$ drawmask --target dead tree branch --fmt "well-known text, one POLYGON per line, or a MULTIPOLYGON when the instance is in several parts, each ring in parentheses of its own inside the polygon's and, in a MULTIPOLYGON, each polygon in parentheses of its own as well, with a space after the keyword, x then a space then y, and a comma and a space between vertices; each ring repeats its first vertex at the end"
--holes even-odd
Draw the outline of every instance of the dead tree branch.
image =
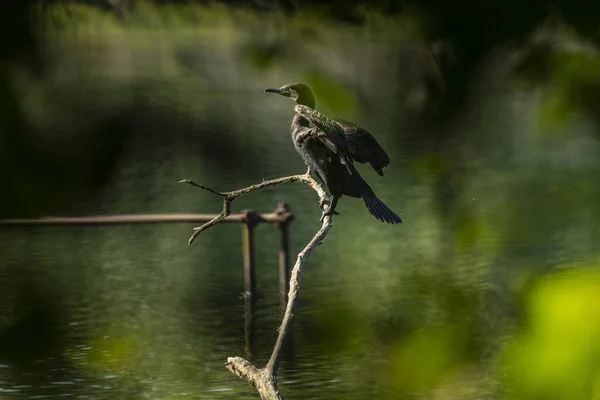
POLYGON ((206 186, 198 184, 192 180, 188 179, 181 180, 179 183, 183 183, 201 189, 208 191, 216 195, 223 197, 223 208, 221 213, 212 220, 199 227, 194 228, 194 232, 188 242, 190 246, 198 235, 203 231, 215 225, 231 214, 231 204, 233 200, 241 195, 256 191, 268 186, 272 186, 285 183, 302 182, 308 185, 319 194, 320 198, 326 195, 325 191, 322 188, 310 175, 308 171, 301 175, 294 175, 270 180, 255 184, 248 187, 229 192, 220 192, 206 186))
MULTIPOLYGON (((229 357, 225 364, 226 368, 256 388, 263 400, 284 400, 278 389, 277 376, 280 357, 285 339, 292 327, 298 296, 303 267, 307 261, 313 249, 317 247, 326 236, 332 225, 331 215, 323 219, 322 226, 312 239, 298 255, 291 273, 287 304, 284 316, 278 331, 278 337, 270 358, 268 362, 264 367, 259 369, 243 358, 239 357, 229 357)), ((241 189, 229 192, 220 192, 202 185, 198 184, 191 180, 185 180, 179 181, 223 197, 223 210, 217 217, 201 226, 194 228, 194 232, 189 241, 190 246, 201 232, 218 223, 230 214, 232 201, 239 196, 265 187, 283 183, 302 182, 306 184, 316 191, 320 198, 326 195, 325 191, 310 175, 308 170, 306 174, 289 176, 266 181, 241 189)))

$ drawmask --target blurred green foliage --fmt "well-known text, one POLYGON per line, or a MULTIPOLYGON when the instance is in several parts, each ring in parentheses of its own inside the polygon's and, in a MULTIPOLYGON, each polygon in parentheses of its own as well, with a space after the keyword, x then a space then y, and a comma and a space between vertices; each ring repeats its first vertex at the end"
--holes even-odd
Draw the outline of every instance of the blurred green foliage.
POLYGON ((600 54, 596 53, 558 53, 551 62, 552 68, 550 86, 552 90, 548 96, 541 112, 541 122, 545 128, 554 127, 567 121, 571 117, 582 111, 595 113, 600 110, 597 105, 599 100, 600 86, 600 54))
MULTIPOLYGON (((180 178, 191 177, 223 191, 274 176, 305 171, 288 140, 292 103, 264 96, 263 88, 301 80, 313 87, 320 109, 360 123, 375 133, 393 160, 383 179, 361 168, 380 197, 406 219, 399 229, 374 223, 359 200, 343 199, 335 226, 325 244, 312 255, 304 277, 292 355, 283 362, 282 389, 298 398, 437 398, 589 399, 598 394, 598 266, 574 264, 574 260, 595 260, 598 255, 600 205, 597 111, 600 74, 598 50, 582 37, 559 30, 553 38, 564 47, 539 47, 524 40, 502 57, 480 65, 496 40, 527 36, 531 16, 546 15, 520 2, 474 17, 481 5, 406 4, 400 16, 365 7, 345 10, 341 23, 323 15, 327 7, 303 9, 290 17, 281 12, 263 13, 220 5, 161 5, 138 1, 131 13, 121 15, 74 3, 36 6, 35 15, 44 68, 38 75, 12 56, 2 67, 0 161, 5 178, 2 215, 21 216, 52 213, 207 212, 220 210, 220 199, 175 185, 180 178), (443 94, 427 89, 429 72, 439 67, 450 87, 475 87, 465 111, 441 122, 425 112, 443 94), (432 49, 436 39, 453 40, 457 58, 448 67, 432 49), (513 32, 499 16, 517 15, 513 32), (413 106, 406 106, 412 93, 426 93, 413 106), (549 126, 556 135, 541 135, 549 126), (530 87, 517 84, 525 76, 530 87), (591 121, 571 117, 585 114, 591 121)), ((46 395, 52 382, 71 379, 81 395, 103 398, 223 398, 251 396, 255 393, 221 369, 224 359, 251 347, 258 363, 269 355, 279 320, 276 267, 277 232, 265 226, 258 231, 259 293, 253 341, 245 337, 239 265, 239 230, 230 226, 215 227, 191 250, 186 247, 189 226, 133 227, 73 230, 4 230, 0 283, 7 288, 0 300, 1 362, 16 367, 0 369, 0 382, 32 383, 34 394, 46 395), (42 375, 25 375, 48 353, 55 364, 41 366, 42 375)), ((314 194, 300 187, 282 187, 236 200, 236 207, 268 211, 280 201, 290 202, 297 219, 293 225, 293 249, 298 249, 313 233, 318 216, 314 194)))
POLYGON ((597 264, 590 266, 579 266, 580 270, 571 270, 563 271, 540 278, 531 287, 525 298, 525 318, 522 325, 504 351, 501 370, 504 376, 508 397, 514 399, 592 399, 597 397, 600 374, 600 303, 598 297, 600 290, 600 277, 597 264))

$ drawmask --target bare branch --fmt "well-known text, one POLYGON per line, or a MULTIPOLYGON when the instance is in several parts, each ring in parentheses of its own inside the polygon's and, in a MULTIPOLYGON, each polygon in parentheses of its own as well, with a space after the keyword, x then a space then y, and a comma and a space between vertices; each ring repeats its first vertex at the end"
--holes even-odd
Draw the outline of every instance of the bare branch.
POLYGON ((285 337, 290 330, 293 322, 304 264, 307 262, 310 255, 313 250, 322 243, 332 225, 331 216, 326 216, 320 229, 302 251, 298 254, 296 262, 292 270, 290 280, 290 288, 288 294, 288 300, 284 317, 280 326, 278 329, 279 333, 278 338, 267 367, 273 370, 275 376, 277 372, 279 359, 285 337))
POLYGON ((262 400, 283 400, 283 396, 280 394, 277 383, 277 375, 280 357, 285 339, 291 329, 295 314, 303 268, 309 257, 311 252, 323 241, 332 225, 331 216, 327 215, 324 219, 323 223, 320 229, 302 251, 298 254, 296 262, 291 272, 290 287, 288 294, 288 300, 285 313, 281 324, 278 330, 279 332, 278 337, 270 358, 265 367, 258 369, 248 361, 240 357, 229 357, 225 365, 228 370, 246 381, 252 386, 256 387, 260 395, 262 400))
POLYGON ((198 235, 203 231, 217 224, 224 219, 230 214, 230 208, 231 200, 225 198, 224 202, 223 211, 215 218, 199 227, 194 228, 194 232, 188 241, 188 245, 191 245, 198 235))
MULTIPOLYGON (((264 367, 259 369, 243 358, 239 357, 229 357, 225 365, 226 369, 243 379, 249 384, 256 388, 262 400, 284 400, 278 388, 277 377, 280 356, 287 335, 291 329, 295 314, 303 268, 313 250, 322 243, 332 225, 332 219, 331 215, 326 215, 319 230, 311 240, 299 254, 291 273, 287 304, 284 316, 278 331, 278 337, 270 358, 268 362, 264 367)), ((302 182, 310 186, 321 198, 326 195, 325 191, 310 175, 308 170, 306 174, 284 177, 266 181, 235 191, 222 193, 195 183, 189 179, 182 182, 211 192, 224 197, 223 211, 218 217, 196 229, 190 240, 190 245, 200 232, 216 224, 230 213, 231 202, 238 196, 266 187, 283 183, 302 182)))
POLYGON ((229 192, 221 192, 197 183, 190 179, 184 179, 178 182, 208 191, 216 195, 223 197, 223 210, 217 217, 199 227, 194 228, 194 232, 187 243, 191 245, 200 233, 209 228, 217 224, 225 218, 231 213, 231 204, 233 200, 241 195, 256 191, 268 186, 272 186, 284 183, 301 182, 306 183, 322 197, 326 195, 325 191, 322 188, 310 175, 309 170, 305 174, 299 175, 295 175, 269 180, 244 188, 229 192))
POLYGON ((223 193, 210 188, 203 185, 198 184, 192 180, 190 179, 184 179, 178 182, 179 183, 188 184, 188 185, 208 191, 214 194, 222 197, 226 197, 226 193, 223 193))

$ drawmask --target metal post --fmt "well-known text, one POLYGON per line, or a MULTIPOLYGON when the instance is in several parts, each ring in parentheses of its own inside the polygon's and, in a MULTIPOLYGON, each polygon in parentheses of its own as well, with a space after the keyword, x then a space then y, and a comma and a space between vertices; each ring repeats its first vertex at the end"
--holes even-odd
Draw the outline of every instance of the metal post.
POLYGON ((279 281, 282 309, 285 310, 289 288, 290 271, 289 260, 289 223, 294 219, 286 204, 281 202, 273 213, 282 217, 281 221, 277 224, 280 231, 279 271, 279 281))
POLYGON ((259 214, 251 210, 243 210, 242 229, 243 262, 244 287, 246 297, 247 296, 253 296, 255 289, 255 257, 254 234, 254 229, 257 223, 259 223, 262 219, 259 214))
MULTIPOLYGON (((290 249, 289 226, 294 217, 285 203, 279 203, 278 208, 271 213, 280 216, 280 220, 276 223, 280 231, 279 269, 280 303, 280 308, 282 315, 285 313, 288 299, 290 274, 291 270, 290 265, 290 249)), ((284 356, 287 362, 293 365, 295 361, 294 358, 294 335, 293 330, 288 332, 283 348, 284 356)))

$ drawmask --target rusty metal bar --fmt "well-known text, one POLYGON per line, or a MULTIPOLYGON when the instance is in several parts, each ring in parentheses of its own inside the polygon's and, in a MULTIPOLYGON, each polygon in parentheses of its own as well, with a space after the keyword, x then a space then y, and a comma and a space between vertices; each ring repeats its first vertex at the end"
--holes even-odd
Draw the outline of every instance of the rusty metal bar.
POLYGON ((288 223, 282 223, 279 227, 281 233, 280 236, 279 268, 279 278, 280 292, 283 297, 283 303, 286 304, 287 302, 287 296, 289 289, 289 243, 289 234, 288 223))
MULTIPOLYGON (((65 225, 90 225, 113 224, 150 223, 172 223, 195 222, 207 222, 215 218, 218 214, 137 214, 127 215, 122 215, 91 216, 79 217, 47 217, 27 219, 0 219, 0 226, 65 225)), ((285 222, 286 217, 276 213, 268 213, 266 214, 256 214, 260 217, 258 222, 265 222, 275 224, 285 222)), ((246 216, 243 212, 242 214, 232 214, 225 218, 221 223, 244 223, 246 216)))
POLYGON ((273 213, 282 217, 282 220, 276 224, 280 231, 279 271, 279 283, 281 299, 281 305, 284 310, 287 303, 287 297, 289 289, 290 270, 289 259, 289 223, 293 220, 293 216, 289 210, 287 204, 281 202, 273 213))
POLYGON ((244 287, 246 296, 253 296, 255 292, 255 255, 254 232, 255 226, 262 221, 261 215, 251 210, 245 210, 242 214, 244 217, 242 221, 242 236, 243 258, 243 265, 244 287))
MULTIPOLYGON (((285 306, 289 289, 289 274, 290 270, 289 259, 289 223, 294 219, 286 204, 281 203, 272 213, 259 214, 251 210, 246 210, 239 214, 231 214, 221 222, 230 223, 241 223, 242 229, 244 284, 246 295, 251 296, 255 293, 255 258, 254 229, 257 224, 265 222, 278 226, 280 233, 279 268, 279 281, 282 305, 285 306)), ((132 214, 74 217, 55 217, 0 219, 0 227, 15 226, 51 226, 102 225, 135 224, 207 222, 215 218, 218 214, 132 214)))

